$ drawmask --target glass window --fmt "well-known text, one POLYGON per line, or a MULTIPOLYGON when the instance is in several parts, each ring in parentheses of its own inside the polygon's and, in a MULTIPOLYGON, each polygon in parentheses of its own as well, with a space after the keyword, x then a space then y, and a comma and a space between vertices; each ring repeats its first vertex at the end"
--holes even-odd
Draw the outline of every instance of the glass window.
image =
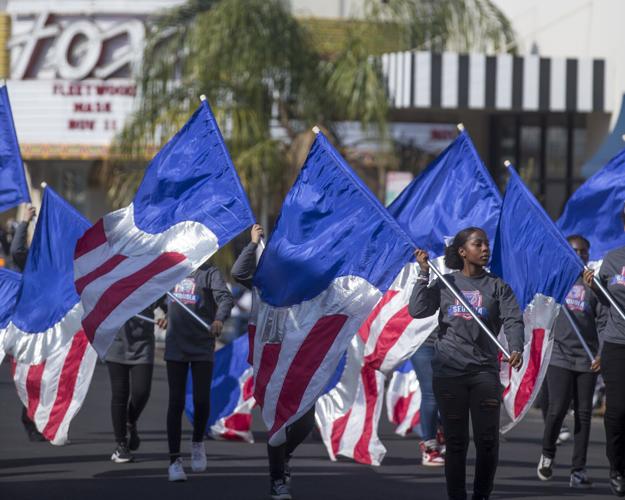
POLYGON ((564 180, 566 176, 567 134, 566 128, 562 127, 550 127, 547 129, 546 148, 546 177, 550 180, 564 180))

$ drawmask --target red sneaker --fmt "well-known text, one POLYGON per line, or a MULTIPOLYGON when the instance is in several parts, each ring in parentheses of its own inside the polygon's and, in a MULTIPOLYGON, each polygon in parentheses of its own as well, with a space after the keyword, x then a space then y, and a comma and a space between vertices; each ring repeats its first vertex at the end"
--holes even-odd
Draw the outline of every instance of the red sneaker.
POLYGON ((445 455, 446 449, 446 445, 445 438, 443 433, 442 428, 439 427, 436 436, 437 447, 439 451, 440 451, 442 455, 445 455))
POLYGON ((445 460, 443 456, 439 450, 434 446, 429 446, 425 442, 421 442, 420 446, 422 457, 422 465, 430 467, 437 467, 444 466, 445 460))

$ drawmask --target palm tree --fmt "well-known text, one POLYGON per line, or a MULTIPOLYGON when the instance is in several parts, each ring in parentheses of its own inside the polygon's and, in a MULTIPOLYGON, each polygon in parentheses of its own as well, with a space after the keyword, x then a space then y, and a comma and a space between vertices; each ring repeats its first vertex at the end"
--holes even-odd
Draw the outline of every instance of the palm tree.
POLYGON ((291 13, 283 0, 190 0, 183 6, 172 10, 157 20, 149 30, 138 80, 138 107, 114 143, 114 153, 123 160, 111 163, 102 171, 113 207, 127 204, 141 178, 146 161, 185 121, 198 104, 198 95, 206 94, 220 124, 235 164, 261 222, 267 225, 270 216, 278 211, 282 196, 292 181, 312 140, 310 128, 314 123, 322 124, 340 148, 341 138, 333 126, 340 120, 353 120, 377 127, 383 139, 388 112, 388 102, 378 57, 380 38, 394 32, 398 51, 414 48, 499 50, 512 48, 514 38, 508 22, 489 0, 389 0, 382 5, 379 1, 365 0, 365 19, 350 23, 343 45, 330 57, 320 54, 311 42, 311 34, 291 13))

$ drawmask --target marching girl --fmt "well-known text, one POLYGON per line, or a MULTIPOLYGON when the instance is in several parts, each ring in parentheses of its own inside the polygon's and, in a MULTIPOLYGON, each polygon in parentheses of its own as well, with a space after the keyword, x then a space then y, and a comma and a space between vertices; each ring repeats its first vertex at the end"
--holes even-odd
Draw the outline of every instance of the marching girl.
MULTIPOLYGON (((270 474, 270 495, 273 500, 288 500, 292 498, 290 489, 291 477, 291 471, 289 463, 292 454, 297 447, 303 442, 313 429, 315 424, 314 413, 314 405, 309 411, 286 428, 286 442, 278 446, 267 445, 267 450, 270 474)), ((256 250, 264 233, 261 225, 255 224, 251 230, 251 241, 243 250, 232 267, 231 274, 234 280, 251 290, 253 277, 256 270, 256 250)))
MULTIPOLYGON (((590 488, 592 484, 585 471, 586 459, 590 430, 593 397, 600 361, 598 355, 591 364, 586 352, 577 335, 574 327, 562 310, 556 320, 554 328, 554 344, 546 379, 549 397, 543 438, 543 449, 537 469, 537 475, 542 481, 550 480, 552 476, 553 461, 556 453, 556 445, 562 424, 572 400, 574 412, 574 447, 569 487, 576 488, 590 488)), ((563 307, 567 308, 576 327, 593 353, 599 353, 598 330, 602 329, 603 316, 601 304, 595 293, 585 284, 580 276, 567 296, 563 307)), ((588 263, 590 244, 583 236, 573 235, 567 238, 571 246, 584 262, 588 263)))
MULTIPOLYGON (((604 421, 606 437, 606 452, 610 465, 610 486, 615 496, 625 497, 625 383, 625 321, 617 310, 604 296, 593 281, 593 273, 587 270, 584 274, 584 280, 587 285, 591 286, 607 310, 605 327, 602 331, 603 343, 600 359, 602 375, 605 385, 606 411, 604 417, 604 421)), ((605 255, 599 273, 599 278, 619 306, 622 312, 625 308, 625 247, 621 247, 611 251, 605 255)), ((621 209, 621 220, 625 227, 625 210, 621 209)))
MULTIPOLYGON (((475 478, 473 492, 473 500, 488 499, 491 493, 498 461, 500 414, 502 391, 499 379, 498 348, 481 330, 479 325, 440 280, 436 279, 429 285, 429 267, 427 251, 416 248, 415 255, 421 270, 409 301, 409 313, 415 318, 426 318, 439 310, 437 337, 432 365, 433 373, 433 388, 441 416, 446 442, 445 470, 448 498, 455 500, 466 500, 466 459, 469 441, 469 414, 471 419, 476 450, 475 478)), ((521 367, 524 336, 524 328, 521 311, 509 285, 484 269, 490 258, 489 241, 484 231, 476 227, 469 227, 459 232, 445 252, 445 266, 456 271, 445 276, 467 299, 480 317, 492 331, 497 332, 503 327, 511 350, 510 365, 517 369, 521 367)))

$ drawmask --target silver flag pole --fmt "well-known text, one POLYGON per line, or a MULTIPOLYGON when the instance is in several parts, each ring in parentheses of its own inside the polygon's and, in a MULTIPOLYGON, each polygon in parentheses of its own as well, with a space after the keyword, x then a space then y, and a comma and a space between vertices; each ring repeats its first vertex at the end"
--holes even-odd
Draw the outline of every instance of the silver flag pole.
POLYGON ((429 266, 437 276, 475 320, 481 328, 496 345, 499 349, 506 357, 509 361, 510 355, 508 352, 498 340, 488 327, 469 304, 464 296, 457 291, 432 262, 429 262, 429 266))
POLYGON ((181 301, 173 294, 171 292, 167 292, 168 296, 177 303, 190 315, 211 333, 211 327, 201 318, 195 313, 185 304, 181 301))

